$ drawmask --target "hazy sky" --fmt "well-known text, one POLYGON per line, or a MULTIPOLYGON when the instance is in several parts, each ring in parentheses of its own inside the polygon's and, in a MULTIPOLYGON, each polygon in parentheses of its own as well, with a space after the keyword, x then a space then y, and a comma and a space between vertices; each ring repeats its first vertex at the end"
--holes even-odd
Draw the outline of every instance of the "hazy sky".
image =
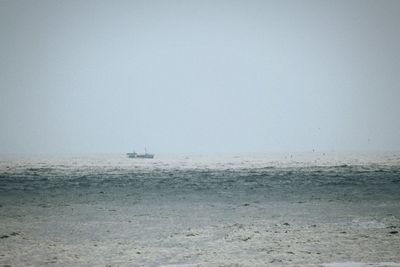
POLYGON ((154 153, 232 153, 286 151, 400 150, 400 1, 161 1, 32 1, 0 0, 0 153, 103 153, 126 152, 135 148, 140 152, 146 144, 154 153))

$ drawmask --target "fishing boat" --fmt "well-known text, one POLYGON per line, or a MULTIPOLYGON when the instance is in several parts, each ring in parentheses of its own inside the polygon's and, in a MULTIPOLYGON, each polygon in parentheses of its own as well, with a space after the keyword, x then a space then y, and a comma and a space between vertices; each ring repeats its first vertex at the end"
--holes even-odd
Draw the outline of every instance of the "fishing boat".
POLYGON ((150 159, 154 158, 154 154, 148 153, 146 147, 145 150, 144 148, 145 152, 146 153, 140 154, 141 153, 136 153, 135 151, 128 153, 127 154, 128 158, 141 158, 150 159))

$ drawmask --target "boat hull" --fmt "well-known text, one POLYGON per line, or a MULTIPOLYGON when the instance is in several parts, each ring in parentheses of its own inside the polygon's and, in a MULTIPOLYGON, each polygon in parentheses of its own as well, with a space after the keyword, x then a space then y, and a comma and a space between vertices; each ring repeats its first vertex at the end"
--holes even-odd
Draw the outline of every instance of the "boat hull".
POLYGON ((139 158, 150 159, 154 158, 154 154, 145 153, 145 154, 129 153, 127 153, 128 158, 139 158))

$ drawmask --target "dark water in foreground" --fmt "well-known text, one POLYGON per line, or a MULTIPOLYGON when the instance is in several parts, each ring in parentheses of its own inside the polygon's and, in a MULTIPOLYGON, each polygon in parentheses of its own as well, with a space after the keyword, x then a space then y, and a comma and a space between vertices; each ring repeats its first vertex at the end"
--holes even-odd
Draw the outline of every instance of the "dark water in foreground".
POLYGON ((216 166, 210 166, 206 163, 201 166, 184 166, 185 160, 181 162, 131 160, 119 159, 123 162, 96 162, 96 158, 87 162, 77 159, 61 162, 41 162, 37 163, 12 161, 3 164, 0 169, 0 192, 3 196, 15 194, 20 195, 60 193, 64 192, 77 193, 119 192, 123 194, 129 194, 138 198, 149 196, 168 197, 191 196, 200 196, 216 198, 221 200, 241 197, 265 200, 289 200, 316 199, 350 201, 375 200, 400 200, 400 166, 380 164, 346 164, 315 166, 309 163, 282 166, 273 162, 260 163, 256 166, 247 166, 243 163, 238 167, 229 162, 216 166))

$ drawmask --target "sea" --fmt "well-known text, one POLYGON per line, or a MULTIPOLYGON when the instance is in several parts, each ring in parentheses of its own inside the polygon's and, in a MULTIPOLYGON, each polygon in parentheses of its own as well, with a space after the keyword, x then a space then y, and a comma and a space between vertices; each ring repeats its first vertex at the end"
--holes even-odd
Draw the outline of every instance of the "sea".
POLYGON ((35 156, 0 156, 0 265, 5 266, 400 266, 400 162, 400 153, 314 153, 196 156, 190 155, 158 155, 153 159, 131 159, 123 155, 35 156))

